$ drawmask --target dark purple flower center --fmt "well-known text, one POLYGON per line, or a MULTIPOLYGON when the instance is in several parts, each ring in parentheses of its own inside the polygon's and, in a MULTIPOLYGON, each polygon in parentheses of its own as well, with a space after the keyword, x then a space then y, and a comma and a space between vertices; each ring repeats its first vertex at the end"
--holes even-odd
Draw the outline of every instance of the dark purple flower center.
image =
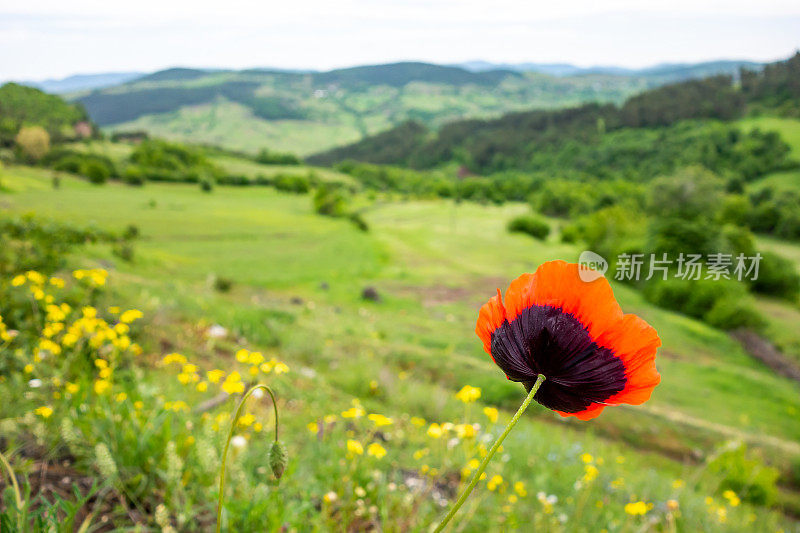
POLYGON ((532 306, 520 312, 511 322, 506 321, 492 333, 491 352, 496 363, 506 374, 511 381, 522 382, 529 392, 539 374, 543 374, 546 379, 534 397, 537 402, 548 408, 568 413, 583 411, 593 403, 601 403, 624 389, 626 383, 625 364, 610 350, 596 344, 583 324, 574 316, 556 307, 548 306, 532 306))

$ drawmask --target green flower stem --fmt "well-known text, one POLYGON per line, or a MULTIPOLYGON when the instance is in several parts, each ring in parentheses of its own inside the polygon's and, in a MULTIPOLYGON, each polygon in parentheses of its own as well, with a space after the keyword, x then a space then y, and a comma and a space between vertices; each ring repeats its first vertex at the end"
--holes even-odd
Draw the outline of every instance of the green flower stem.
POLYGON ((434 531, 434 533, 441 532, 461 507, 477 484, 489 463, 507 436, 519 420, 532 401, 536 393, 545 379, 545 375, 539 374, 535 383, 520 407, 502 433, 491 447, 467 486, 451 509, 434 531))
POLYGON ((16 501, 18 512, 19 527, 22 529, 22 524, 23 502, 20 490, 15 474, 10 464, 4 455, 0 451, 0 462, 7 471, 12 486, 16 501))
POLYGON ((223 452, 220 474, 216 532, 220 533, 221 529, 221 520, 224 497, 224 489, 228 450, 238 422, 247 400, 256 390, 261 389, 269 393, 273 404, 275 415, 275 442, 278 442, 279 427, 278 414, 278 410, 275 396, 271 388, 263 384, 259 384, 252 387, 245 393, 239 403, 234 415, 223 452))

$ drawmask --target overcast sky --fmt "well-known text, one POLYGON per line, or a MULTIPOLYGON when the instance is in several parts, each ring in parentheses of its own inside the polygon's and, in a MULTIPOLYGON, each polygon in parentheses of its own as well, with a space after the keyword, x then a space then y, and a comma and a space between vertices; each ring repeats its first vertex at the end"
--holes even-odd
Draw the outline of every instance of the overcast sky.
POLYGON ((518 1, 504 0, 331 0, 258 1, 230 0, 208 3, 184 0, 66 0, 0 0, 0 79, 40 79, 80 73, 119 71, 149 71, 174 66, 241 68, 266 67, 322 69, 403 60, 420 60, 443 63, 480 59, 495 62, 567 62, 583 66, 608 65, 639 67, 665 62, 689 62, 725 58, 767 60, 786 58, 800 47, 800 1, 796 0, 601 0, 518 1))

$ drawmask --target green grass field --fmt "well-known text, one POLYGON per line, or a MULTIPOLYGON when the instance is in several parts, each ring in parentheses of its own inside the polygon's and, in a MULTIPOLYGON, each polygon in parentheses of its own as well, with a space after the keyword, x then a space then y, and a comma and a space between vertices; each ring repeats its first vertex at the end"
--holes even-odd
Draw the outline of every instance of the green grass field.
MULTIPOLYGON (((283 433, 293 459, 285 487, 282 520, 303 522, 309 496, 352 490, 330 478, 345 475, 330 471, 331 451, 310 439, 305 424, 326 413, 348 409, 351 398, 359 398, 367 408, 402 421, 413 415, 437 422, 467 416, 452 395, 466 384, 482 388, 481 405, 498 406, 507 417, 524 397, 520 386, 506 381, 483 350, 473 331, 478 307, 513 278, 549 259, 576 260, 580 249, 553 241, 541 242, 505 232, 506 220, 528 209, 523 204, 494 207, 436 201, 377 201, 365 214, 371 231, 360 232, 347 222, 314 215, 308 195, 281 194, 269 188, 217 187, 211 195, 181 184, 149 184, 137 189, 113 183, 100 187, 67 177, 58 191, 51 188, 49 172, 22 167, 0 169, 0 181, 9 192, 0 194, 2 209, 14 213, 33 212, 51 219, 119 231, 134 223, 141 232, 132 264, 119 260, 99 244, 70 259, 74 267, 102 266, 110 270, 110 290, 127 305, 140 307, 147 318, 145 353, 157 353, 166 346, 207 364, 229 365, 232 353, 211 349, 190 334, 201 324, 219 324, 231 330, 240 343, 277 355, 292 368, 290 385, 280 388, 288 418, 283 433), (214 292, 211 281, 216 276, 234 281, 230 293, 214 292), (360 294, 367 285, 377 288, 381 302, 365 302, 360 294)), ((626 501, 647 500, 662 508, 667 498, 676 498, 695 528, 773 531, 798 527, 786 517, 758 507, 727 508, 729 516, 722 521, 713 484, 684 485, 676 480, 705 479, 696 461, 729 440, 740 441, 786 473, 800 461, 800 396, 797 384, 779 377, 747 355, 730 337, 697 321, 650 306, 634 289, 618 285, 614 290, 625 311, 637 313, 655 326, 663 341, 657 363, 663 379, 650 402, 640 407, 614 407, 590 423, 568 420, 540 408, 531 408, 506 445, 508 453, 494 469, 506 479, 524 479, 530 490, 556 494, 567 520, 562 524, 531 496, 515 504, 512 515, 555 531, 593 531, 600 522, 614 530, 635 531, 646 526, 621 510, 626 501), (605 460, 598 464, 604 484, 617 487, 586 495, 572 485, 583 473, 582 452, 605 460)), ((425 443, 425 435, 394 434, 383 476, 408 476, 422 464, 410 454, 425 443)), ((470 531, 502 526, 512 504, 480 487, 472 506, 470 531)), ((413 507, 412 530, 434 519, 441 510, 425 503, 413 507)), ((791 510, 798 497, 785 485, 779 500, 791 510)), ((174 390, 174 379, 153 374, 152 385, 174 390)), ((221 161, 244 173, 255 170, 247 162, 221 161)), ((435 448, 422 469, 435 467, 435 448)), ((787 327, 798 313, 786 315, 787 327)))
MULTIPOLYGON (((186 332, 198 324, 221 324, 248 345, 277 353, 294 370, 291 387, 281 390, 291 402, 284 436, 295 462, 286 488, 290 501, 301 502, 304 492, 325 494, 324 454, 308 441, 306 424, 326 412, 347 409, 351 398, 360 398, 368 408, 398 418, 417 416, 433 421, 461 416, 453 394, 466 384, 482 387, 481 403, 511 414, 523 397, 521 386, 506 381, 485 353, 473 331, 478 307, 516 276, 549 259, 576 260, 580 250, 551 240, 543 243, 504 231, 507 219, 526 210, 524 204, 494 207, 436 201, 377 201, 365 214, 371 230, 363 234, 347 222, 314 215, 309 196, 282 194, 268 188, 217 187, 212 195, 187 185, 153 184, 131 189, 114 183, 100 187, 67 177, 58 191, 50 188, 50 173, 14 166, 0 171, 0 180, 9 192, 0 194, 2 209, 15 213, 33 212, 52 219, 120 231, 132 223, 142 231, 133 263, 123 262, 98 245, 71 259, 73 267, 101 265, 111 270, 110 289, 128 305, 137 305, 148 318, 146 350, 157 351, 159 345, 223 364, 232 355, 210 351, 186 332), (210 279, 220 276, 234 281, 230 293, 214 292, 210 279), (361 300, 361 291, 373 285, 382 297, 380 303, 361 300)), ((618 285, 614 290, 625 311, 639 314, 656 328, 664 342, 657 363, 663 379, 650 402, 640 407, 614 407, 590 423, 564 419, 541 408, 532 408, 507 444, 510 462, 497 468, 507 478, 522 476, 532 490, 557 494, 563 504, 575 499, 573 484, 580 452, 606 458, 602 479, 625 478, 629 493, 580 505, 593 508, 571 523, 549 525, 554 530, 594 530, 595 519, 632 532, 643 524, 627 523, 619 501, 640 500, 660 502, 675 496, 697 525, 752 531, 744 510, 735 509, 725 524, 706 511, 705 496, 715 496, 707 485, 677 490, 676 479, 694 479, 694 461, 729 440, 740 440, 786 473, 800 462, 800 396, 797 384, 782 378, 748 356, 732 338, 697 321, 650 306, 634 289, 618 285)), ((390 474, 419 468, 409 454, 420 441, 408 436, 391 458, 390 474)), ((797 526, 778 515, 747 506, 764 532, 797 526)), ((497 527, 497 509, 487 500, 472 510, 485 516, 474 524, 497 527)), ((513 511, 524 521, 540 512, 539 501, 513 511)), ((439 513, 434 506, 415 510, 423 523, 439 513)), ((797 497, 785 486, 780 500, 791 507, 797 497)))

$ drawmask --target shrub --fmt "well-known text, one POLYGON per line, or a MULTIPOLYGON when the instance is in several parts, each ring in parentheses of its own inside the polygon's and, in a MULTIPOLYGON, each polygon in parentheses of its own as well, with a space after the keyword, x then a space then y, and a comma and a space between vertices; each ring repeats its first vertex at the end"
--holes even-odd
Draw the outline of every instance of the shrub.
POLYGON ((562 226, 560 231, 561 239, 562 243, 576 243, 580 238, 580 230, 576 224, 568 224, 563 226, 562 226))
POLYGON ((335 217, 342 216, 345 214, 347 206, 347 200, 342 190, 328 185, 321 185, 317 190, 313 198, 313 203, 314 211, 321 215, 335 217))
POLYGON ((276 152, 271 151, 265 148, 261 150, 255 159, 260 163, 270 165, 299 165, 301 162, 299 158, 293 154, 276 152))
POLYGON ((58 171, 67 172, 74 174, 82 174, 82 158, 76 154, 74 155, 68 155, 58 160, 53 166, 54 170, 58 171))
MULTIPOLYGON (((719 302, 724 300, 728 302, 746 299, 746 292, 745 287, 736 281, 694 280, 689 280, 670 278, 666 280, 655 279, 648 282, 644 285, 644 294, 647 300, 661 307, 679 312, 692 317, 705 319, 719 302)), ((721 309, 717 309, 712 317, 722 323, 721 317, 723 313, 721 309)))
POLYGON ((723 297, 715 301, 711 309, 703 316, 703 320, 710 325, 723 330, 732 330, 740 328, 761 329, 765 324, 763 317, 757 312, 752 302, 748 298, 742 299, 738 297, 731 296, 729 297, 723 297))
POLYGON ((83 166, 82 173, 88 178, 90 182, 97 185, 103 184, 110 178, 110 173, 107 167, 98 161, 88 160, 90 161, 85 162, 83 166))
POLYGON ((721 222, 733 224, 739 226, 746 226, 752 207, 748 198, 739 194, 728 195, 723 201, 719 215, 721 222))
POLYGON ((589 215, 582 217, 575 226, 575 232, 589 249, 612 261, 621 253, 638 253, 644 248, 647 220, 640 212, 626 208, 625 206, 618 205, 601 209, 589 215))
POLYGON ((229 292, 232 288, 233 284, 233 280, 229 278, 219 276, 215 276, 213 283, 214 290, 218 292, 225 293, 229 292))
POLYGON ((129 263, 133 261, 134 257, 134 249, 132 245, 127 243, 121 243, 113 247, 112 253, 124 261, 129 263))
POLYGON ((348 218, 360 231, 367 232, 369 231, 369 226, 360 213, 354 212, 348 215, 348 218))
POLYGON ((793 262, 772 252, 764 252, 760 261, 758 276, 750 282, 753 290, 760 293, 787 299, 794 302, 800 294, 800 278, 793 262))
POLYGON ((512 233, 524 233, 543 241, 548 235, 550 231, 549 224, 539 216, 532 215, 524 215, 516 217, 510 221, 507 226, 508 231, 512 233))
POLYGON ((24 157, 32 161, 38 161, 44 157, 50 149, 50 136, 46 130, 39 126, 22 127, 14 139, 24 157))
POLYGON ((777 481, 780 473, 774 468, 767 466, 757 458, 747 458, 746 445, 740 444, 734 448, 726 450, 709 463, 708 470, 712 473, 721 475, 722 479, 718 489, 721 494, 726 490, 732 490, 744 501, 759 505, 768 505, 774 502, 777 495, 777 481))
POLYGON ((201 191, 208 193, 212 192, 214 187, 213 182, 210 178, 205 178, 199 181, 201 191))
POLYGON ((242 175, 224 175, 217 178, 217 183, 221 185, 240 186, 248 186, 252 184, 252 182, 246 176, 242 175))
POLYGON ((298 194, 306 194, 310 189, 310 183, 308 178, 302 175, 290 174, 279 174, 273 177, 273 185, 278 190, 298 194))
POLYGON ((145 174, 142 168, 138 166, 134 165, 129 165, 125 170, 122 177, 124 183, 133 186, 143 186, 145 182, 145 174))
POLYGON ((138 238, 140 234, 140 231, 138 226, 134 224, 129 224, 126 228, 121 237, 125 240, 132 240, 138 238))

